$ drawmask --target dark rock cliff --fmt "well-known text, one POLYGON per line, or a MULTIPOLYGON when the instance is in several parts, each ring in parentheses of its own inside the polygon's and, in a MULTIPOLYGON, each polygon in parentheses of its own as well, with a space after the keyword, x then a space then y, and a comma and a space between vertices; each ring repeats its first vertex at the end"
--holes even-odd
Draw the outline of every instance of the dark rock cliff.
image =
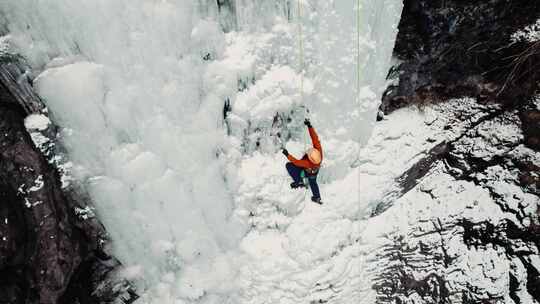
MULTIPOLYGON (((112 303, 123 298, 127 302, 136 297, 127 283, 114 278, 114 272, 120 266, 116 260, 105 253, 106 233, 98 221, 91 217, 81 216, 75 212, 85 208, 89 205, 84 196, 73 187, 63 187, 58 169, 52 160, 45 156, 54 156, 52 152, 53 144, 48 145, 47 149, 38 149, 24 124, 24 119, 30 114, 44 113, 44 106, 34 93, 19 64, 4 61, 0 66, 0 268, 0 303, 112 303)), ((39 135, 53 143, 55 131, 52 125, 39 135)))
POLYGON ((453 97, 475 97, 482 102, 500 102, 514 106, 522 104, 538 89, 540 53, 540 46, 539 42, 517 41, 511 38, 515 32, 535 23, 540 16, 540 2, 532 0, 515 1, 511 0, 477 1, 445 0, 427 1, 421 0, 406 0, 393 55, 402 62, 393 73, 399 80, 399 84, 388 89, 381 108, 386 113, 409 103, 435 102, 453 97))

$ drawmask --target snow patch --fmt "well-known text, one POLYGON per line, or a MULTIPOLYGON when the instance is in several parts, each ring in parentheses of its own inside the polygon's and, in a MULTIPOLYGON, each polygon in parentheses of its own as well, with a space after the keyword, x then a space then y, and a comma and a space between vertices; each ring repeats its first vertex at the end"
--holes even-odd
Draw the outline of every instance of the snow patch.
POLYGON ((531 43, 533 42, 540 41, 540 19, 538 19, 535 23, 527 26, 523 29, 516 32, 511 36, 511 40, 515 42, 523 41, 531 43))
POLYGON ((51 123, 48 117, 42 114, 32 114, 25 118, 24 123, 26 128, 30 131, 34 130, 41 131, 46 130, 50 124, 51 123))

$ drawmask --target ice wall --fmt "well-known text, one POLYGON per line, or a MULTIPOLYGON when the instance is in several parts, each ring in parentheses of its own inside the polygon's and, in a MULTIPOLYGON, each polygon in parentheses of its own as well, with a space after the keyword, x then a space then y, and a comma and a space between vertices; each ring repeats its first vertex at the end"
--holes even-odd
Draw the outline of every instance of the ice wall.
MULTIPOLYGON (((318 0, 301 1, 301 19, 296 1, 236 0, 222 7, 209 0, 184 0, 166 1, 138 0, 54 1, 8 0, 0 3, 0 13, 6 17, 12 47, 24 56, 39 75, 33 83, 47 105, 55 123, 62 127, 61 137, 74 163, 73 177, 89 189, 100 217, 113 239, 113 252, 126 266, 125 276, 137 282, 145 303, 176 303, 177 299, 223 303, 241 291, 242 272, 238 271, 243 261, 238 254, 238 243, 251 227, 244 209, 238 206, 235 178, 243 172, 229 160, 258 151, 272 158, 278 147, 271 130, 276 114, 285 121, 292 118, 293 123, 280 125, 278 131, 288 133, 292 140, 301 140, 300 125, 307 105, 311 117, 330 146, 347 147, 367 139, 385 81, 401 7, 400 0, 361 1, 360 14, 351 2, 318 0), (300 67, 297 26, 302 25, 305 59, 300 67), (299 86, 301 70, 305 78, 305 99, 300 99, 299 86), (231 112, 223 123, 224 101, 230 102, 231 112), (360 99, 357 93, 358 65, 360 69, 360 99)), ((335 181, 349 169, 354 155, 327 153, 329 171, 342 172, 325 177, 335 181)), ((249 204, 271 198, 259 196, 249 204)))
POLYGON ((303 14, 302 23, 306 28, 306 48, 308 64, 306 68, 306 76, 314 79, 315 93, 307 102, 313 113, 327 129, 344 131, 335 135, 344 138, 351 138, 362 143, 369 137, 376 115, 381 96, 386 86, 386 76, 390 67, 390 62, 402 8, 402 1, 390 0, 373 1, 363 0, 353 3, 346 1, 312 1, 303 14))
MULTIPOLYGON (((235 5, 237 29, 241 32, 249 32, 258 34, 258 39, 251 39, 250 44, 258 44, 259 51, 253 57, 245 58, 246 62, 253 61, 245 78, 256 81, 262 79, 262 73, 253 67, 264 62, 265 68, 287 66, 293 69, 296 75, 296 91, 299 91, 300 73, 304 76, 304 94, 303 99, 295 92, 287 95, 293 100, 291 107, 305 106, 311 110, 309 114, 299 113, 299 117, 306 115, 313 119, 325 130, 333 130, 331 136, 354 140, 362 144, 369 138, 383 91, 387 86, 386 76, 391 64, 391 58, 399 21, 403 4, 398 0, 366 1, 325 1, 321 0, 301 1, 273 1, 237 0, 235 5), (302 42, 303 60, 299 57, 302 42)), ((258 126, 263 129, 270 127, 263 121, 260 126, 256 119, 251 119, 252 126, 258 126)), ((233 41, 237 35, 229 35, 233 41)))
MULTIPOLYGON (((224 137, 222 122, 223 101, 211 79, 205 77, 208 59, 220 57, 224 47, 224 35, 215 21, 200 19, 192 1, 17 1, 2 1, 0 8, 8 20, 12 43, 37 71, 44 70, 34 81, 35 87, 46 103, 55 122, 63 128, 61 135, 75 165, 72 173, 90 192, 97 208, 97 213, 113 239, 114 253, 127 267, 126 275, 138 282, 140 291, 160 289, 160 296, 167 298, 169 293, 160 283, 175 282, 175 297, 198 298, 203 290, 214 290, 218 293, 226 293, 227 283, 234 276, 227 271, 227 251, 234 247, 246 228, 235 219, 231 198, 224 183, 218 148, 224 137)), ((165 303, 163 298, 155 298, 154 303, 165 303)))

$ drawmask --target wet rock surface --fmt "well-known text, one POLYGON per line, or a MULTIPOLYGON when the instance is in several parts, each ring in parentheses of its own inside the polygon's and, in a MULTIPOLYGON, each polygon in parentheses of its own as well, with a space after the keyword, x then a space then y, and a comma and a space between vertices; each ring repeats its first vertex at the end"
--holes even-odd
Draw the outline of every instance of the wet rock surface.
POLYGON ((4 61, 0 67, 0 274, 0 303, 114 303, 124 300, 128 302, 137 297, 126 282, 114 277, 120 265, 113 257, 108 256, 104 248, 107 242, 105 230, 97 220, 75 210, 91 210, 83 192, 77 190, 75 185, 69 186, 64 185, 58 165, 60 160, 55 152, 54 136, 55 131, 52 125, 28 132, 24 119, 30 114, 46 113, 43 105, 33 92, 19 64, 4 61))

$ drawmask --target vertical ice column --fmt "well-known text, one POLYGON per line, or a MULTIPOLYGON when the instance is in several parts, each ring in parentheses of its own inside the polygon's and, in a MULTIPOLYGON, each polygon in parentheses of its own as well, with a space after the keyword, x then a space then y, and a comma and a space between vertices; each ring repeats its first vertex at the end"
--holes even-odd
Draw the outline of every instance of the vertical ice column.
MULTIPOLYGON (((54 120, 62 129, 62 139, 74 163, 72 175, 90 191, 98 215, 113 240, 113 252, 129 270, 127 274, 138 283, 140 292, 159 290, 164 297, 183 298, 200 298, 199 291, 214 290, 231 280, 231 275, 224 270, 219 276, 210 270, 216 263, 226 270, 229 262, 224 256, 226 251, 234 248, 243 231, 242 225, 235 221, 232 202, 223 179, 217 148, 225 135, 221 125, 223 101, 215 91, 213 80, 220 85, 227 82, 205 78, 209 60, 220 56, 224 46, 223 34, 216 22, 210 19, 201 20, 192 0, 157 1, 149 0, 84 1, 78 0, 50 1, 12 0, 0 2, 0 15, 5 16, 13 44, 36 70, 45 70, 35 81, 35 87, 47 105, 54 120)), ((154 303, 165 303, 163 299, 157 299, 154 303)))
POLYGON ((197 0, 197 6, 202 16, 216 18, 218 18, 222 27, 225 32, 236 31, 258 31, 262 32, 271 28, 276 22, 276 18, 289 21, 292 17, 292 11, 295 4, 294 0, 272 0, 274 1, 261 0, 197 0))
MULTIPOLYGON (((305 61, 304 68, 306 77, 315 78, 317 96, 312 100, 308 100, 307 104, 326 126, 329 129, 342 129, 341 135, 348 138, 365 142, 369 136, 386 83, 386 77, 391 65, 391 58, 403 5, 401 0, 388 0, 374 1, 370 0, 350 1, 314 1, 301 1, 303 10, 300 20, 304 34, 305 61)), ((295 19, 298 20, 298 13, 295 8, 295 19)))
POLYGON ((402 0, 393 0, 369 1, 363 0, 360 5, 359 25, 360 37, 360 45, 366 44, 369 46, 364 54, 361 50, 360 73, 360 98, 361 106, 373 114, 380 102, 381 96, 387 85, 386 77, 391 67, 391 61, 403 5, 402 0), (370 98, 368 94, 363 94, 362 89, 370 89, 376 96, 376 98, 370 98))
POLYGON ((294 4, 294 1, 290 0, 275 0, 271 1, 263 0, 230 0, 236 2, 236 17, 238 21, 238 28, 241 30, 269 30, 276 22, 276 18, 279 18, 283 20, 289 20, 291 16, 291 8, 294 4))

